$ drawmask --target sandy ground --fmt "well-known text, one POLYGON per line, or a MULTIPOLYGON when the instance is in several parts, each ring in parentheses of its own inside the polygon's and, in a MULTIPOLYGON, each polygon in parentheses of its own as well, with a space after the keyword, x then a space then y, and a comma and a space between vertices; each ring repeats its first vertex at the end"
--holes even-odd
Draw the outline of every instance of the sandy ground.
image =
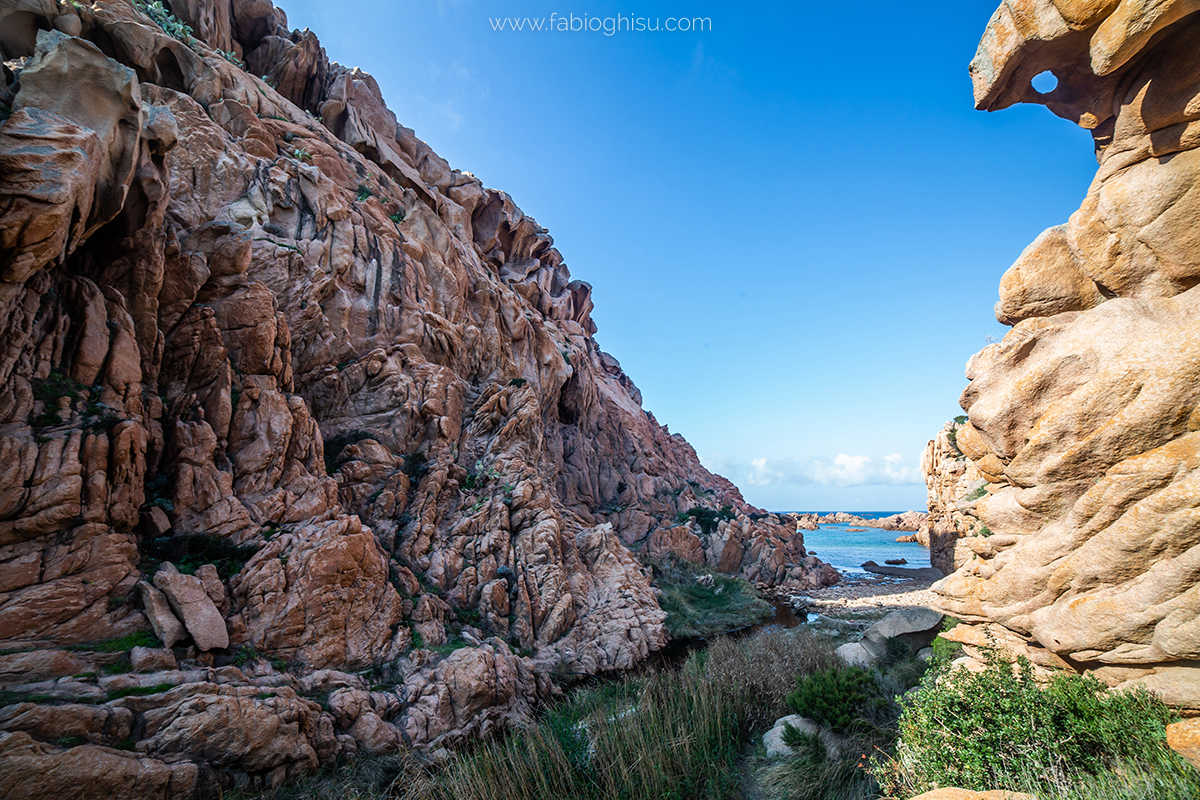
POLYGON ((890 610, 918 607, 933 607, 934 595, 929 589, 934 581, 843 573, 841 582, 837 585, 809 592, 797 599, 809 606, 812 611, 820 613, 833 613, 845 610, 867 610, 871 609, 890 610))

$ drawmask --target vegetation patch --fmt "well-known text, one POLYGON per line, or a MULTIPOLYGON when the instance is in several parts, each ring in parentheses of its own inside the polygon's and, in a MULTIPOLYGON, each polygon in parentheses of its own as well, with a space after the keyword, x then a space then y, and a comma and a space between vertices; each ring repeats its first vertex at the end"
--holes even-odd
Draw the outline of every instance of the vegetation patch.
POLYGON ((236 546, 229 539, 208 534, 192 534, 171 536, 144 540, 140 547, 142 559, 139 567, 147 574, 153 574, 162 562, 169 561, 183 574, 194 574, 197 568, 205 564, 213 564, 222 580, 227 580, 238 573, 258 549, 251 545, 236 546))
POLYGON ((349 445, 375 437, 371 431, 357 429, 335 435, 324 440, 324 458, 327 475, 333 475, 342 464, 350 460, 342 457, 344 451, 349 445))
POLYGON ((66 646, 66 650, 112 653, 123 653, 131 651, 133 647, 157 648, 163 646, 154 634, 148 631, 139 631, 120 637, 98 642, 66 646))
POLYGON ((731 505, 725 505, 718 510, 697 506, 679 514, 676 519, 676 523, 684 524, 690 519, 695 519, 704 534, 708 535, 716 532, 720 521, 732 521, 736 516, 731 505))
POLYGON ((144 687, 128 687, 121 689, 112 690, 106 694, 109 701, 129 696, 145 696, 163 693, 175 688, 176 684, 170 683, 162 683, 144 687))
POLYGON ((1153 695, 1141 689, 1113 693, 1092 677, 1058 673, 1043 688, 1035 679, 1032 664, 1020 657, 1014 667, 996 650, 988 652, 984 669, 976 673, 942 664, 928 673, 916 698, 906 705, 899 721, 900 741, 895 758, 876 767, 885 789, 904 797, 938 786, 955 786, 980 791, 998 788, 1029 791, 1044 797, 1070 796, 1099 781, 1112 790, 1090 796, 1200 797, 1200 771, 1184 767, 1164 745, 1165 725, 1176 718, 1170 709, 1153 695), (1188 785, 1191 790, 1178 794, 1126 795, 1116 787, 1128 775, 1137 783, 1153 773, 1164 773, 1164 785, 1188 785))
POLYGON ((653 582, 661 591, 660 605, 667 614, 666 625, 669 634, 673 639, 705 638, 752 625, 773 616, 774 608, 761 598, 748 582, 738 577, 716 574, 704 568, 671 557, 667 561, 652 564, 654 573, 653 582))

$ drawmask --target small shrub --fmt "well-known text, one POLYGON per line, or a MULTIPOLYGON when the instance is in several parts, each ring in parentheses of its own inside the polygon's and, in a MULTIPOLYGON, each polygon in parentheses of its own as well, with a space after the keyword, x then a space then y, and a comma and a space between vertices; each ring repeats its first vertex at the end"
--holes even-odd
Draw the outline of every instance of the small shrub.
POLYGON ((406 216, 404 210, 402 209, 390 215, 389 218, 392 222, 398 225, 403 222, 406 216))
POLYGON ((980 486, 968 494, 964 499, 966 502, 972 502, 982 498, 987 494, 987 490, 985 486, 980 486))
POLYGON ((786 701, 789 707, 798 714, 836 731, 846 731, 858 720, 870 701, 878 696, 876 677, 872 671, 861 667, 836 665, 821 672, 798 679, 795 690, 787 695, 786 701))
POLYGON ((720 521, 729 521, 736 518, 731 505, 725 505, 718 510, 697 506, 679 514, 676 519, 681 524, 687 522, 688 518, 696 520, 704 534, 708 535, 716 532, 720 521))
MULTIPOLYGON (((931 645, 933 652, 933 660, 935 664, 949 663, 962 651, 959 643, 950 641, 939 636, 934 639, 931 645)), ((947 617, 943 620, 942 627, 943 632, 953 629, 958 623, 958 619, 947 617)))
POLYGON ((418 450, 410 454, 404 456, 404 464, 402 470, 408 477, 412 483, 416 483, 428 472, 431 467, 426 455, 423 450, 418 450))
POLYGON ((175 17, 168 8, 164 6, 161 0, 134 0, 134 7, 148 17, 167 34, 185 43, 190 45, 193 37, 193 31, 189 25, 175 17))
POLYGON ((293 157, 298 161, 306 163, 312 163, 312 155, 304 147, 294 149, 293 153, 293 157))

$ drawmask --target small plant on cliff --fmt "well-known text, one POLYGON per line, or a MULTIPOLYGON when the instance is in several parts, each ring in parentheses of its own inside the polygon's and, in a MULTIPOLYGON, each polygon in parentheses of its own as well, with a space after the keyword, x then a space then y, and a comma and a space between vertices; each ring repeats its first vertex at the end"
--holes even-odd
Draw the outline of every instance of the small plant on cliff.
POLYGON ((1013 666, 997 650, 990 650, 983 670, 975 673, 941 663, 927 673, 920 692, 906 704, 899 723, 900 741, 896 760, 872 766, 883 785, 902 797, 938 786, 956 786, 979 791, 1026 786, 1031 768, 1042 776, 1038 794, 1054 786, 1069 785, 1082 776, 1101 774, 1122 764, 1162 758, 1164 747, 1164 725, 1175 718, 1170 709, 1143 688, 1113 693, 1092 677, 1059 673, 1043 688, 1035 679, 1032 665, 1022 657, 1013 666))
POLYGON ((403 209, 402 209, 394 213, 389 216, 390 220, 397 225, 404 221, 406 215, 403 209))
POLYGON ((296 148, 293 152, 293 158, 304 163, 312 163, 312 155, 305 148, 301 147, 302 148, 296 148))
POLYGON ((148 17, 166 33, 186 44, 191 44, 194 34, 192 28, 186 23, 174 16, 169 9, 165 7, 160 0, 134 0, 133 4, 136 9, 148 17))
POLYGON ((242 69, 245 69, 245 64, 233 51, 222 51, 218 50, 221 56, 234 65, 242 69))

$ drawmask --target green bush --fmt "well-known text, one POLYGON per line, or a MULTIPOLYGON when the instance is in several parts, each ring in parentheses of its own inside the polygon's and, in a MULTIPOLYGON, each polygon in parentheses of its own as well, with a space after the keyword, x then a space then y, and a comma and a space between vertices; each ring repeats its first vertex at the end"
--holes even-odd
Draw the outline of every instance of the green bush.
POLYGON ((797 679, 796 689, 786 697, 787 705, 797 713, 835 731, 845 731, 859 719, 871 701, 879 696, 875 673, 862 667, 835 665, 827 670, 797 679))
POLYGON ((736 517, 731 505, 724 505, 719 511, 704 507, 697 506, 679 514, 676 519, 678 523, 686 523, 690 517, 696 520, 705 535, 715 533, 721 520, 732 520, 736 517))
POLYGON ((1093 677, 1058 674, 1043 689, 1035 680, 1031 663, 1021 657, 1014 668, 998 652, 990 651, 983 671, 975 673, 941 664, 928 672, 920 692, 904 708, 899 723, 900 740, 898 760, 880 771, 895 790, 918 792, 938 785, 980 790, 1019 786, 1032 763, 1048 781, 1068 782, 1080 776, 1102 774, 1122 762, 1156 757, 1163 746, 1165 724, 1174 718, 1170 709, 1147 691, 1110 692, 1093 677))

